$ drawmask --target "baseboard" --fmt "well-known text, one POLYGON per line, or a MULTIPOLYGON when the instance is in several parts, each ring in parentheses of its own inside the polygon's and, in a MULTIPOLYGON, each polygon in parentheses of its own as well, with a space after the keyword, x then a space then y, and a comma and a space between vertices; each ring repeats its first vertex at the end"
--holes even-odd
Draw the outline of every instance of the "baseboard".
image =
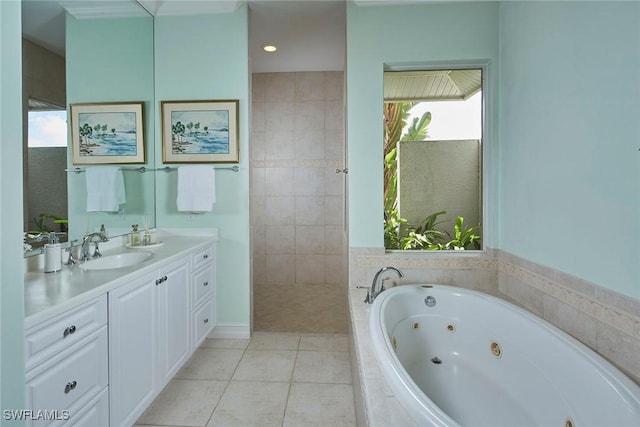
POLYGON ((208 338, 216 338, 239 339, 246 339, 250 338, 250 327, 248 324, 240 323, 218 323, 210 333, 209 332, 208 338))

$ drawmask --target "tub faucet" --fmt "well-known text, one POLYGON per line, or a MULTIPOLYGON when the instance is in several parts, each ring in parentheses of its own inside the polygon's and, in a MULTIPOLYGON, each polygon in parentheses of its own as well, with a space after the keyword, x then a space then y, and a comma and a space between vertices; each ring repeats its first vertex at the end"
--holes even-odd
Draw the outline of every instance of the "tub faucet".
POLYGON ((372 304, 378 295, 385 290, 384 284, 383 282, 389 278, 380 280, 382 274, 389 270, 392 270, 399 274, 399 278, 404 277, 404 274, 398 269, 391 266, 381 268, 374 277, 370 288, 367 293, 364 303, 372 304))
POLYGON ((81 245, 81 253, 80 260, 85 261, 90 259, 89 249, 90 243, 94 240, 95 236, 99 238, 99 241, 95 241, 95 251, 93 257, 100 257, 101 255, 98 246, 98 242, 106 242, 109 240, 104 232, 95 232, 87 235, 84 238, 81 245))

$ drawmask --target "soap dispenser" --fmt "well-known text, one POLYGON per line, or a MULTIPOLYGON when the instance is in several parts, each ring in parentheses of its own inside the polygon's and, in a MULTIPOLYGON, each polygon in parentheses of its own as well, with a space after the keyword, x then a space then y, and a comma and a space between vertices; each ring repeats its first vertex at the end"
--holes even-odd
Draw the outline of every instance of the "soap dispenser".
POLYGON ((54 231, 48 234, 48 238, 49 242, 44 245, 44 269, 45 273, 56 272, 61 270, 61 245, 57 236, 54 231))
POLYGON ((130 245, 132 246, 136 246, 140 245, 140 237, 138 229, 138 224, 133 224, 132 226, 132 230, 130 234, 130 245))

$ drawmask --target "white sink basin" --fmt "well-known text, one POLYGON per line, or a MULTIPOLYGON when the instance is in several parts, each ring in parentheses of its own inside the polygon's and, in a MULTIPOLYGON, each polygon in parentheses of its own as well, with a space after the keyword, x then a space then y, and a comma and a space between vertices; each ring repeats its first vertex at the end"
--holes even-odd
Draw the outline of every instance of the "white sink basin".
POLYGON ((79 264, 79 268, 85 270, 99 270, 123 268, 133 266, 142 262, 150 258, 152 254, 149 252, 129 252, 125 253, 105 256, 87 261, 79 264))

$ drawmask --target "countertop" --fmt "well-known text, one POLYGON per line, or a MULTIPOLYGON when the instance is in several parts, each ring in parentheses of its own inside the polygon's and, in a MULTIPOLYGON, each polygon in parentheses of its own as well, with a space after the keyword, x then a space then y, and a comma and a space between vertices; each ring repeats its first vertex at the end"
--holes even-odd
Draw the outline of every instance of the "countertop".
MULTIPOLYGON (((162 246, 149 250, 152 254, 149 259, 139 264, 130 267, 106 270, 82 270, 76 265, 63 265, 60 271, 53 273, 46 273, 42 271, 29 271, 24 273, 25 303, 25 330, 53 317, 67 310, 108 292, 139 277, 155 271, 173 261, 180 259, 190 252, 205 248, 217 240, 217 232, 204 235, 179 235, 161 232, 158 239, 164 242, 162 246)), ((141 249, 128 249, 123 247, 121 239, 113 239, 110 245, 102 244, 101 251, 103 256, 141 249)))

